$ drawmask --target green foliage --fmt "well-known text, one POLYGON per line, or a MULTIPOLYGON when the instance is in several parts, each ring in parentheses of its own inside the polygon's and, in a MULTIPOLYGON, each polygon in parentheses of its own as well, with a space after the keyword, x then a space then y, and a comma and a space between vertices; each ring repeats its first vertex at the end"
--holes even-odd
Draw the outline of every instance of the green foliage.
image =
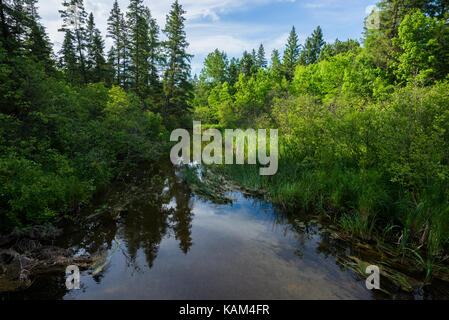
POLYGON ((294 72, 299 60, 301 48, 299 43, 299 39, 294 26, 293 26, 288 39, 286 47, 284 51, 283 64, 284 73, 287 79, 290 80, 293 78, 294 72))
POLYGON ((217 169, 249 190, 265 192, 275 204, 289 210, 319 211, 336 221, 350 234, 367 240, 384 239, 396 244, 402 253, 419 252, 423 268, 429 270, 449 249, 449 102, 447 21, 442 19, 438 2, 432 8, 419 1, 385 1, 380 4, 381 29, 367 30, 364 48, 352 40, 322 46, 322 35, 319 29, 308 40, 301 54, 301 63, 296 66, 300 51, 296 31, 292 31, 282 65, 277 50, 273 51, 271 66, 268 70, 252 68, 252 54, 245 53, 239 77, 233 84, 225 83, 208 87, 200 81, 197 87, 195 116, 203 115, 202 121, 221 127, 279 128, 280 134, 280 147, 279 172, 273 177, 259 176, 258 166, 225 166, 217 169))
POLYGON ((418 11, 412 15, 406 15, 399 28, 399 32, 398 37, 394 39, 394 44, 400 47, 396 56, 398 60, 396 74, 400 81, 406 81, 414 77, 418 77, 420 81, 427 82, 431 80, 438 80, 442 79, 448 74, 449 68, 449 29, 444 21, 425 16, 422 12, 418 11))
POLYGON ((325 44, 323 37, 323 33, 321 28, 322 27, 318 26, 311 36, 311 37, 307 38, 303 49, 299 57, 299 62, 304 65, 309 65, 317 62, 320 55, 322 49, 325 44))
POLYGON ((188 106, 186 102, 186 96, 188 96, 190 89, 190 84, 188 81, 190 74, 190 61, 192 56, 187 53, 187 49, 189 45, 187 41, 185 29, 185 18, 184 16, 186 12, 177 0, 175 0, 167 17, 166 25, 163 31, 167 38, 164 44, 164 53, 168 58, 166 62, 166 69, 163 82, 164 86, 165 101, 164 114, 166 117, 171 116, 181 116, 186 113, 188 106))

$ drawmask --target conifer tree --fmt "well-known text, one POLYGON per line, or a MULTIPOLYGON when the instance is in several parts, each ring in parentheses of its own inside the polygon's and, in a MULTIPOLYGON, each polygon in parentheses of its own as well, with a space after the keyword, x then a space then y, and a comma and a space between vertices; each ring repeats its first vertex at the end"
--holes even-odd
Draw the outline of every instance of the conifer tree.
POLYGON ((321 27, 319 25, 316 30, 312 33, 311 37, 307 38, 305 45, 301 53, 300 58, 300 63, 303 65, 309 65, 317 62, 320 55, 322 49, 325 44, 321 27))
POLYGON ((247 51, 244 51, 242 58, 240 61, 240 73, 244 74, 248 77, 252 76, 256 71, 257 68, 256 63, 255 52, 254 49, 252 53, 248 53, 247 51))
POLYGON ((122 66, 124 50, 124 31, 122 22, 123 16, 117 0, 115 0, 114 4, 109 16, 108 21, 108 29, 107 37, 112 38, 113 44, 109 53, 109 63, 113 63, 112 64, 114 71, 114 83, 117 85, 123 85, 122 72, 122 66), (110 59, 113 57, 113 60, 110 59))
POLYGON ((159 75, 159 68, 163 60, 161 56, 161 43, 159 38, 160 30, 156 20, 150 16, 148 21, 149 29, 149 82, 151 94, 152 96, 161 95, 162 93, 162 86, 159 75))
POLYGON ((85 11, 84 4, 83 0, 64 0, 63 5, 65 9, 59 11, 63 20, 63 24, 59 31, 63 32, 67 32, 69 30, 73 30, 73 35, 75 39, 77 58, 84 83, 88 82, 86 63, 85 53, 86 49, 86 26, 87 12, 85 11))
POLYGON ((278 80, 281 80, 283 75, 283 68, 279 51, 276 49, 275 48, 272 52, 271 59, 271 72, 275 75, 278 80))
POLYGON ((127 20, 129 28, 129 36, 130 42, 129 51, 131 64, 129 70, 130 70, 131 84, 132 88, 143 98, 148 88, 149 66, 149 26, 148 22, 151 16, 148 8, 144 7, 143 0, 131 0, 128 9, 127 16, 127 20))
POLYGON ((238 79, 240 72, 240 63, 239 59, 236 58, 232 58, 230 61, 229 65, 228 78, 228 82, 231 87, 232 88, 234 84, 238 81, 238 79))
POLYGON ((105 77, 106 61, 104 57, 104 40, 102 39, 101 32, 96 28, 93 14, 91 13, 88 18, 87 31, 87 65, 89 72, 89 81, 97 82, 104 81, 105 77))
POLYGON ((167 58, 164 79, 165 108, 164 113, 166 117, 175 114, 181 114, 187 111, 186 97, 189 93, 191 89, 188 80, 190 73, 190 63, 192 56, 187 53, 188 43, 186 39, 186 35, 184 23, 185 19, 184 14, 186 13, 177 0, 175 0, 167 17, 166 27, 163 31, 168 40, 164 42, 164 50, 167 58))
POLYGON ((293 26, 289 36, 286 48, 284 52, 283 65, 285 77, 290 81, 293 78, 296 66, 297 66, 300 54, 301 48, 299 42, 298 36, 296 32, 295 27, 293 26))
POLYGON ((75 42, 75 38, 71 30, 66 30, 64 40, 60 51, 59 52, 60 58, 59 62, 59 66, 65 73, 67 79, 72 82, 77 82, 79 77, 79 68, 76 55, 75 42))
POLYGON ((267 62, 265 54, 265 50, 263 44, 260 44, 257 54, 257 61, 256 59, 257 67, 260 68, 265 69, 267 66, 267 62))

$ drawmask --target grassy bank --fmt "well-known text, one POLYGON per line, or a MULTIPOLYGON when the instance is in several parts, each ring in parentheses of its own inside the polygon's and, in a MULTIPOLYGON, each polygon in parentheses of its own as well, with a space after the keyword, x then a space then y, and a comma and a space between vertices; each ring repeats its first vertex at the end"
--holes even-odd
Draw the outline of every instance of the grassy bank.
POLYGON ((426 271, 426 278, 430 276, 434 267, 444 264, 448 247, 448 223, 449 205, 447 199, 442 198, 441 190, 431 190, 417 203, 414 195, 391 182, 376 170, 359 171, 335 167, 330 169, 305 169, 295 165, 291 161, 281 159, 278 175, 272 176, 260 176, 258 165, 243 165, 221 166, 214 168, 228 179, 249 190, 263 191, 274 204, 293 215, 299 211, 318 213, 338 224, 346 234, 368 242, 377 242, 397 249, 398 253, 411 257, 426 271))

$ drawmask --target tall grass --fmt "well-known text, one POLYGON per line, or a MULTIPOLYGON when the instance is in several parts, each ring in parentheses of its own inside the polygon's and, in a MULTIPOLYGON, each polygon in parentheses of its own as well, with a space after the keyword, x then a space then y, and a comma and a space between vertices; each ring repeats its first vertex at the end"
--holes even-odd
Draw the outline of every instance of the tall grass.
POLYGON ((287 211, 293 212, 302 211, 320 213, 334 219, 345 232, 360 239, 385 242, 397 247, 398 252, 413 258, 426 272, 426 281, 435 266, 449 247, 449 201, 442 199, 443 195, 432 189, 421 195, 419 204, 416 200, 416 196, 403 190, 388 179, 376 169, 364 170, 349 169, 337 165, 330 169, 305 168, 299 164, 281 158, 278 173, 274 176, 260 176, 258 165, 236 165, 215 167, 218 171, 237 184, 249 190, 264 191, 273 203, 287 211))

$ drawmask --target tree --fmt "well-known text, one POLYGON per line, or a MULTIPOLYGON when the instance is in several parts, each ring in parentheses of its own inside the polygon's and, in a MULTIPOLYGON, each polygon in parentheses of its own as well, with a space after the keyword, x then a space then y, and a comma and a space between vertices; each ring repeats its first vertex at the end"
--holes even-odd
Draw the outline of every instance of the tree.
POLYGON ((418 75, 424 81, 443 79, 448 75, 449 69, 449 29, 442 20, 425 16, 420 10, 412 15, 407 15, 399 27, 399 36, 392 41, 399 49, 400 53, 396 55, 398 61, 397 68, 395 72, 401 82, 418 75))
POLYGON ((130 41, 129 52, 131 64, 129 68, 131 80, 131 86, 142 99, 148 92, 149 72, 150 74, 149 65, 150 52, 149 27, 148 21, 151 19, 150 10, 143 5, 143 0, 131 0, 128 8, 127 19, 129 30, 129 37, 130 41))
POLYGON ((52 47, 49 39, 44 27, 40 22, 40 17, 38 13, 37 6, 38 0, 24 0, 24 10, 27 16, 26 18, 28 26, 27 27, 27 33, 25 41, 25 47, 34 57, 36 61, 43 63, 45 68, 48 72, 53 71, 53 63, 51 60, 52 51, 52 47))
POLYGON ((93 82, 99 82, 105 80, 106 72, 106 61, 104 57, 104 40, 102 39, 100 31, 96 28, 93 14, 91 13, 88 18, 86 39, 87 55, 87 65, 89 76, 89 80, 93 82))
POLYGON ((175 0, 167 17, 166 27, 163 31, 167 38, 164 44, 164 49, 167 59, 164 77, 164 92, 166 100, 164 114, 167 117, 173 114, 183 114, 187 109, 186 97, 191 89, 188 80, 190 73, 190 63, 192 56, 187 53, 188 43, 186 39, 186 35, 184 23, 185 19, 184 14, 186 13, 177 0, 175 0))
POLYGON ((284 72, 287 80, 291 81, 293 78, 296 66, 297 66, 300 54, 301 48, 299 42, 298 36, 296 32, 295 27, 293 26, 288 39, 286 48, 284 52, 283 63, 284 72))
POLYGON ((340 41, 339 39, 335 39, 337 40, 333 44, 329 43, 326 43, 321 51, 320 55, 318 60, 320 61, 325 60, 342 53, 353 52, 357 52, 360 48, 360 44, 358 41, 350 39, 346 41, 340 41))
POLYGON ((240 63, 239 59, 235 58, 231 58, 229 65, 228 72, 228 82, 231 87, 238 81, 238 79, 240 72, 240 63))
POLYGON ((107 37, 111 38, 113 42, 113 45, 109 54, 109 60, 112 64, 114 69, 114 74, 115 84, 122 86, 123 85, 122 72, 122 64, 124 57, 125 43, 124 39, 126 30, 124 30, 122 22, 123 16, 117 0, 115 0, 114 4, 109 16, 108 21, 108 29, 107 37))
POLYGON ((85 10, 83 0, 64 0, 63 5, 65 9, 59 11, 61 16, 63 20, 63 24, 59 31, 62 32, 66 32, 66 36, 68 30, 73 30, 73 34, 75 39, 76 46, 77 58, 79 62, 80 69, 84 83, 88 82, 85 54, 86 46, 86 23, 87 13, 85 10))
POLYGON ((74 41, 75 43, 75 38, 71 30, 66 30, 63 43, 60 52, 59 50, 60 59, 59 61, 60 67, 65 73, 68 80, 72 82, 77 82, 79 78, 79 69, 75 50, 76 52, 74 41))
POLYGON ((203 80, 210 82, 214 85, 221 84, 228 80, 228 64, 229 64, 226 53, 222 52, 215 48, 215 52, 209 53, 204 62, 204 67, 201 74, 203 80))
POLYGON ((320 55, 322 49, 326 42, 323 39, 323 35, 322 30, 319 25, 310 37, 306 39, 306 42, 300 56, 300 63, 303 65, 309 65, 317 62, 320 55))
POLYGON ((271 56, 271 64, 270 69, 271 67, 271 72, 275 77, 275 78, 279 80, 279 81, 282 80, 283 72, 282 64, 279 52, 277 49, 274 49, 271 56))
POLYGON ((265 54, 265 50, 263 44, 260 44, 257 54, 257 56, 256 63, 258 68, 266 69, 268 63, 267 62, 265 54))
POLYGON ((162 85, 160 81, 159 68, 163 60, 161 56, 161 43, 159 37, 160 30, 156 20, 150 16, 148 21, 149 29, 149 82, 151 94, 154 97, 161 95, 162 91, 162 85))
POLYGON ((253 53, 249 53, 246 51, 244 51, 242 59, 240 61, 240 73, 245 75, 248 77, 250 77, 257 72, 256 59, 255 55, 255 51, 253 49, 253 53))

